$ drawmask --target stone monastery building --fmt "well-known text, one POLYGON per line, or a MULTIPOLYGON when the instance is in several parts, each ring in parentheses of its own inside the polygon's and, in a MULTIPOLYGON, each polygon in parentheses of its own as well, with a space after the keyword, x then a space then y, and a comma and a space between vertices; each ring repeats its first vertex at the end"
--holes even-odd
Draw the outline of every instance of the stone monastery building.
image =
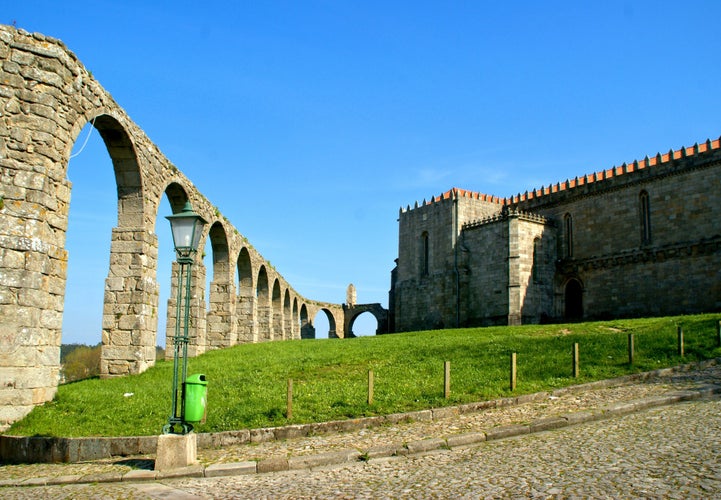
POLYGON ((489 325, 502 325, 695 313, 721 310, 721 140, 698 144, 507 198, 499 198, 455 188, 399 212, 399 257, 392 273, 389 303, 393 331, 489 325))

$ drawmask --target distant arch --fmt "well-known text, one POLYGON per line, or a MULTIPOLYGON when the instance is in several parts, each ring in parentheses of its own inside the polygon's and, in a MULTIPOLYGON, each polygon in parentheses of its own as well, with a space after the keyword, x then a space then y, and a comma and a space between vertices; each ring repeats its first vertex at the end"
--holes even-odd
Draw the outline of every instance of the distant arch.
MULTIPOLYGON (((319 315, 324 314, 327 319, 328 324, 328 328, 327 337, 330 339, 334 338, 338 338, 335 319, 331 311, 324 307, 319 309, 316 313, 314 320, 315 325, 315 320, 319 315)), ((317 332, 315 326, 313 331, 314 335, 313 338, 317 338, 317 332)))
POLYGON ((291 334, 293 339, 297 339, 299 337, 300 327, 301 327, 299 313, 298 302, 298 298, 294 296, 292 306, 291 329, 291 334))
POLYGON ((270 336, 271 340, 283 339, 283 333, 282 329, 283 325, 282 318, 282 304, 281 289, 279 280, 276 278, 274 281, 272 291, 272 317, 271 332, 270 336))
POLYGON ((259 341, 271 340, 271 322, 272 312, 270 298, 270 291, 267 271, 265 266, 261 264, 258 275, 256 290, 256 295, 257 325, 258 329, 257 333, 259 341))
POLYGON ((344 320, 346 337, 354 337, 352 327, 356 319, 362 314, 367 312, 373 315, 377 322, 377 327, 376 334, 381 334, 388 333, 388 319, 389 315, 388 310, 384 308, 378 303, 374 303, 372 304, 358 304, 351 307, 347 306, 344 306, 344 320))
POLYGON ((292 324, 291 320, 292 318, 291 307, 290 292, 286 287, 283 297, 283 316, 282 339, 292 339, 292 330, 291 332, 292 324))
POLYGON ((306 304, 303 304, 300 309, 300 327, 301 339, 311 339, 315 338, 315 329, 312 324, 309 317, 309 313, 306 304))

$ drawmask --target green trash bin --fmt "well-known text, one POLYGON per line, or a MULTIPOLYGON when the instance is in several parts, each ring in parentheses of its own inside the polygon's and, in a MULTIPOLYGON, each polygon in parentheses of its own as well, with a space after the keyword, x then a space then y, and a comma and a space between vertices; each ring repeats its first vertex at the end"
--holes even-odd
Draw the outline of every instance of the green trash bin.
POLYGON ((205 421, 207 406, 207 382, 205 374, 193 374, 186 379, 184 385, 185 397, 184 420, 187 422, 201 422, 205 421))

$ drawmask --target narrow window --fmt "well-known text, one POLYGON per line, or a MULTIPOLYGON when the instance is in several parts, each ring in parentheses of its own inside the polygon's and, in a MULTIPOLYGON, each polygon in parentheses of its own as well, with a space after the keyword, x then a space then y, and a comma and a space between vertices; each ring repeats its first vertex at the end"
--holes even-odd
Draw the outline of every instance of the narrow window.
POLYGON ((427 232, 424 232, 421 237, 421 253, 421 276, 428 276, 429 272, 429 237, 427 232))
POLYGON ((532 268, 532 278, 533 282, 538 283, 540 280, 539 259, 540 257, 539 249, 540 245, 540 238, 535 238, 533 242, 532 268))
POLYGON ((564 217, 564 225, 565 247, 565 257, 569 258, 573 257, 573 224, 571 215, 568 212, 564 217))
POLYGON ((650 205, 648 193, 644 190, 640 193, 639 197, 641 224, 641 242, 643 246, 651 243, 650 205))

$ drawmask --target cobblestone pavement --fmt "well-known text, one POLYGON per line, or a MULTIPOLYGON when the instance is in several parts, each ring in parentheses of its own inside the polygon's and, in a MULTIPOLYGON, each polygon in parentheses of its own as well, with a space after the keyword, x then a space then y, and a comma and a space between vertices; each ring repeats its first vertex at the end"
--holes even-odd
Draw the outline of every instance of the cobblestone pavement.
MULTIPOLYGON (((152 457, 137 457, 77 464, 0 466, 0 485, 27 478, 23 487, 0 486, 0 497, 7 498, 195 498, 418 498, 473 497, 544 498, 585 497, 706 498, 721 494, 719 426, 721 422, 721 404, 716 398, 653 409, 634 414, 501 441, 491 441, 468 448, 359 462, 338 466, 299 471, 229 477, 130 482, 125 474, 132 470, 152 468, 152 457), (57 482, 67 480, 65 485, 42 486, 51 477, 57 482)), ((526 424, 537 419, 601 408, 611 403, 618 403, 667 394, 671 391, 721 384, 721 366, 712 363, 704 368, 687 371, 666 372, 650 379, 591 385, 563 391, 534 402, 431 421, 399 424, 350 432, 199 451, 199 458, 204 465, 311 455, 343 449, 363 450, 490 429, 500 425, 526 424)))
POLYGON ((717 400, 686 403, 609 420, 596 422, 558 431, 549 431, 522 437, 487 443, 461 450, 439 451, 424 455, 380 460, 362 464, 314 470, 216 479, 185 479, 172 482, 174 488, 213 498, 552 498, 718 498, 721 493, 721 402, 717 400))

